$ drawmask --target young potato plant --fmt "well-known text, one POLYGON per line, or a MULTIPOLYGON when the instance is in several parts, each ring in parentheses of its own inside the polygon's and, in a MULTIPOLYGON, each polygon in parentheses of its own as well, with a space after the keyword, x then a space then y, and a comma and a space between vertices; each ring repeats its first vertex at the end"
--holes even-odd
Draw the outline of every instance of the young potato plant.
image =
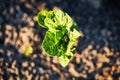
POLYGON ((74 44, 76 41, 78 37, 82 36, 82 33, 80 32, 78 32, 78 27, 77 25, 68 14, 64 12, 59 9, 55 9, 51 11, 45 10, 40 11, 37 16, 37 21, 40 26, 44 28, 48 29, 45 36, 43 41, 42 43, 42 47, 43 51, 50 55, 51 56, 57 56, 60 64, 64 67, 67 66, 67 65, 74 55, 75 51, 75 47, 74 44))

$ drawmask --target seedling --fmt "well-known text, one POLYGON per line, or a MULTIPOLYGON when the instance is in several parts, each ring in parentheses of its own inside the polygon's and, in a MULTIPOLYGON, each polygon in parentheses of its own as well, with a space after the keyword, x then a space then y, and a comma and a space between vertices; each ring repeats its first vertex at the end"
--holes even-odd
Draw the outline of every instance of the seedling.
POLYGON ((45 10, 40 11, 37 16, 37 21, 40 26, 44 28, 48 29, 45 36, 43 41, 42 43, 42 47, 43 51, 47 53, 48 55, 53 56, 57 56, 60 64, 64 67, 67 66, 67 65, 69 62, 73 57, 75 52, 75 48, 74 44, 76 41, 78 37, 82 36, 82 33, 80 32, 78 32, 78 27, 77 25, 68 14, 64 12, 59 9, 55 9, 51 11, 45 10))

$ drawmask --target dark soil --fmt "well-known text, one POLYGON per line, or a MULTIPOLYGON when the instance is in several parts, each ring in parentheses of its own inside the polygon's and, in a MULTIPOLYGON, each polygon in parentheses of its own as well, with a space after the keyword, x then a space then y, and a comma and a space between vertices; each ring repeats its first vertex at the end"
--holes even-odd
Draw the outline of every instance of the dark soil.
POLYGON ((0 80, 120 80, 120 1, 118 0, 0 0, 0 80), (36 21, 36 17, 37 13, 43 9, 47 9, 46 8, 51 10, 54 8, 59 8, 65 12, 67 12, 77 23, 79 27, 79 31, 83 31, 84 37, 79 39, 78 45, 76 51, 76 53, 74 57, 65 69, 58 62, 56 58, 50 57, 45 54, 42 50, 41 48, 41 44, 45 34, 46 30, 39 26, 36 21), (25 56, 24 54, 26 45, 27 45, 31 46, 34 50, 33 54, 29 56, 25 56))

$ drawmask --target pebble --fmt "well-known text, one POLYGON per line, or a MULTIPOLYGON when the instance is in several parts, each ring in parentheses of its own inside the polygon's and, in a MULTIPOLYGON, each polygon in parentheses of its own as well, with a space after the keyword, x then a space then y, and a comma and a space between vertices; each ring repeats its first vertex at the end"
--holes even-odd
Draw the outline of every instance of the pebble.
MULTIPOLYGON (((3 75, 4 73, 4 72, 0 67, 0 74, 3 75)), ((0 77, 1 79, 1 75, 0 77)))
POLYGON ((29 65, 28 70, 31 71, 32 69, 31 65, 30 67, 29 65))
POLYGON ((6 30, 12 30, 13 27, 9 24, 6 24, 6 30))
POLYGON ((37 58, 37 54, 33 54, 33 56, 32 56, 34 59, 37 58))
POLYGON ((69 70, 67 70, 71 73, 70 74, 76 77, 79 77, 80 75, 75 69, 75 68, 73 64, 69 64, 69 70))
POLYGON ((0 30, 0 36, 1 38, 3 34, 0 30))
POLYGON ((47 55, 46 60, 50 62, 50 60, 51 60, 49 56, 48 57, 47 55))
POLYGON ((0 80, 4 80, 2 76, 0 76, 0 80))
POLYGON ((99 62, 97 63, 96 64, 96 69, 98 69, 102 67, 103 65, 103 63, 99 62))
POLYGON ((28 67, 28 62, 26 61, 22 63, 23 68, 24 67, 28 67))
POLYGON ((16 61, 15 59, 12 63, 12 67, 14 70, 16 65, 16 61))
POLYGON ((109 63, 110 62, 109 58, 108 58, 104 55, 100 54, 96 55, 98 56, 98 62, 105 62, 109 63))
POLYGON ((38 74, 35 78, 35 80, 39 80, 39 77, 38 74))
POLYGON ((54 63, 58 63, 58 61, 57 57, 53 57, 55 58, 52 58, 52 62, 54 63))
POLYGON ((44 69, 41 67, 40 66, 39 70, 42 75, 44 73, 44 69))
POLYGON ((32 28, 34 26, 34 22, 32 21, 30 21, 29 24, 32 28))
POLYGON ((37 73, 36 72, 36 69, 33 69, 33 74, 37 73))
POLYGON ((116 61, 116 65, 120 65, 120 58, 117 58, 116 61))
POLYGON ((32 9, 32 5, 28 3, 25 4, 26 8, 30 9, 31 7, 32 9))
POLYGON ((109 75, 106 80, 114 80, 112 77, 112 76, 109 75))
POLYGON ((33 62, 30 63, 31 67, 35 67, 35 63, 33 62))
POLYGON ((111 74, 110 73, 111 68, 109 67, 107 67, 103 69, 103 74, 106 78, 107 77, 111 74))
POLYGON ((10 76, 9 80, 14 80, 14 77, 12 76, 10 76))
POLYGON ((37 21, 37 16, 34 16, 33 19, 35 21, 37 21))

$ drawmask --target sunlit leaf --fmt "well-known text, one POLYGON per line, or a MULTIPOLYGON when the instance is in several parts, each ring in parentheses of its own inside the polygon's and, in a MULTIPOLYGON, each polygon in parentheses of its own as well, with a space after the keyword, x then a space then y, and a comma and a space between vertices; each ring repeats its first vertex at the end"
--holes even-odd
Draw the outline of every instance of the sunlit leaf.
POLYGON ((58 9, 56 9, 52 11, 44 10, 38 13, 38 24, 43 27, 46 28, 48 28, 48 31, 47 31, 43 41, 42 44, 42 48, 44 51, 45 52, 51 56, 57 56, 60 64, 64 67, 67 66, 67 65, 69 62, 73 57, 75 52, 75 48, 74 44, 76 41, 78 37, 82 36, 82 33, 78 32, 78 27, 77 25, 67 13, 65 13, 62 11, 58 9))

